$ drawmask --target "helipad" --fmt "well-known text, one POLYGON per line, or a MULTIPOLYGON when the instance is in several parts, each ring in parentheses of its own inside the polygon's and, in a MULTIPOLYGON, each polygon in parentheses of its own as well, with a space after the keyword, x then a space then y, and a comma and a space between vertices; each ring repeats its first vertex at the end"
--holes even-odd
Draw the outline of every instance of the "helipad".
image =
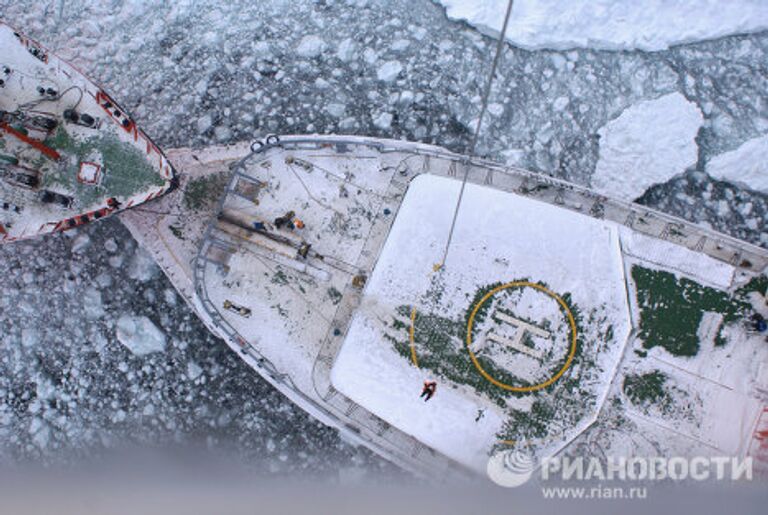
MULTIPOLYGON (((366 289, 361 307, 355 315, 332 372, 332 383, 338 390, 389 423, 460 462, 483 469, 490 450, 498 440, 515 439, 504 431, 511 412, 529 411, 534 402, 549 403, 556 399, 569 421, 565 432, 555 420, 545 432, 569 436, 585 425, 596 412, 630 331, 626 289, 617 228, 612 223, 569 212, 511 193, 468 183, 450 253, 443 271, 432 273, 431 264, 437 261, 451 222, 452 209, 460 184, 458 180, 426 175, 413 179, 366 289), (481 316, 499 316, 492 313, 483 313, 498 293, 518 295, 505 316, 522 324, 559 323, 561 348, 552 350, 554 366, 542 367, 532 346, 518 349, 506 369, 470 351, 473 325, 491 331, 480 323, 481 316), (427 377, 438 380, 437 395, 426 405, 419 397, 421 384, 427 377), (594 377, 583 391, 572 386, 586 373, 594 377), (410 346, 412 308, 414 345, 410 346), (417 354, 418 367, 414 365, 411 349, 417 354), (603 386, 593 380, 603 376, 603 386), (522 289, 536 294, 522 295, 522 289)), ((490 337, 506 343, 515 335, 514 328, 505 335, 497 328, 490 337)))

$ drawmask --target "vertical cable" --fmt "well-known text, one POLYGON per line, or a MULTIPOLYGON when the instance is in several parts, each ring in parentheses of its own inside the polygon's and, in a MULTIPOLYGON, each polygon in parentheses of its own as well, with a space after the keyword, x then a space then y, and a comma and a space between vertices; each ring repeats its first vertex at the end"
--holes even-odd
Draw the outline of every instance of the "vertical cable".
MULTIPOLYGON (((505 43, 505 36, 511 14, 513 4, 513 0, 509 0, 500 36, 499 37, 491 69, 482 98, 481 111, 477 123, 468 151, 470 158, 474 153, 482 125, 482 122, 486 112, 491 89, 495 74, 505 43)), ((435 271, 440 269, 444 266, 452 239, 469 172, 469 162, 467 160, 459 194, 455 207, 447 241, 441 261, 433 266, 435 271)))

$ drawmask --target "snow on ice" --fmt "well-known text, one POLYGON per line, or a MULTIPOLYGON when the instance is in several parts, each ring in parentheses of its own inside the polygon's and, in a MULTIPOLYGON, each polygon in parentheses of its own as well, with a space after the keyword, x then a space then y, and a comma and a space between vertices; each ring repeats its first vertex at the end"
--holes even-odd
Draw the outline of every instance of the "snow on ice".
POLYGON ((337 48, 337 57, 342 61, 347 62, 351 60, 354 54, 355 46, 354 42, 351 38, 347 38, 340 43, 337 48))
POLYGON ((72 252, 77 253, 83 252, 89 247, 90 243, 90 239, 87 233, 79 233, 75 238, 73 242, 72 248, 72 252))
POLYGON ((611 121, 599 130, 600 140, 600 153, 591 186, 607 195, 630 200, 638 199, 652 184, 663 183, 697 162, 698 150, 695 139, 703 120, 700 110, 679 93, 672 93, 656 99, 644 101, 629 107, 616 119, 611 121))
POLYGON ((742 184, 751 189, 764 193, 768 193, 768 134, 749 140, 734 150, 714 156, 707 164, 705 169, 708 174, 717 179, 742 184))
POLYGON ((187 365, 187 376, 189 380, 193 381, 199 378, 203 373, 203 369, 193 361, 189 361, 187 365))
POLYGON ((311 58, 319 56, 326 48, 326 44, 323 39, 316 35, 310 35, 303 38, 296 49, 297 54, 302 57, 311 58))
MULTIPOLYGON (((721 37, 726 35, 760 31, 768 27, 768 10, 763 0, 743 0, 723 2, 718 0, 567 0, 515 0, 506 39, 517 45, 529 48, 546 48, 565 49, 575 47, 593 47, 611 49, 625 49, 662 50, 676 44, 721 37)), ((438 0, 445 6, 449 17, 466 21, 479 28, 498 34, 502 26, 508 0, 438 0)))
POLYGON ((82 301, 84 308, 85 315, 90 319, 97 319, 103 316, 105 312, 103 305, 101 292, 96 287, 88 286, 83 293, 82 301))
POLYGON ((386 112, 381 112, 374 120, 374 125, 378 128, 382 130, 386 130, 390 128, 393 120, 393 114, 386 112))
POLYGON ((401 63, 397 61, 388 61, 383 64, 378 68, 377 75, 378 79, 385 82, 390 82, 396 79, 399 74, 403 68, 401 63))
POLYGON ((40 334, 38 330, 34 328, 28 327, 21 330, 21 344, 25 347, 34 347, 39 343, 40 339, 40 334))
POLYGON ((118 340, 122 344, 136 356, 142 356, 157 352, 161 352, 165 350, 166 340, 165 334, 148 318, 144 316, 134 316, 123 314, 118 318, 116 326, 116 335, 118 340))
POLYGON ((159 273, 159 268, 154 261, 152 257, 147 251, 142 248, 139 248, 134 255, 128 267, 128 274, 130 278, 142 282, 146 282, 150 280, 159 273))

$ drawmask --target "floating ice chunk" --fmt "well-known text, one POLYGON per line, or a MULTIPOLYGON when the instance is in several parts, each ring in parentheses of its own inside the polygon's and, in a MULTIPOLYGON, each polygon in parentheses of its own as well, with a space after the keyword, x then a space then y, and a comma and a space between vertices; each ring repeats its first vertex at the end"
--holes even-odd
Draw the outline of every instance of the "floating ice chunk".
POLYGON ((172 289, 168 288, 164 290, 163 295, 165 303, 171 306, 177 306, 177 297, 176 292, 172 289))
POLYGON ((695 139, 703 120, 702 114, 696 105, 677 92, 652 100, 644 101, 629 107, 617 118, 609 122, 599 130, 600 140, 599 158, 592 180, 592 187, 611 196, 631 200, 638 198, 652 185, 665 182, 697 162, 698 150, 695 139))
POLYGON ((83 252, 85 250, 89 247, 91 242, 90 238, 88 234, 83 232, 73 239, 71 248, 72 252, 77 253, 83 252))
MULTIPOLYGON (((768 27, 768 11, 763 0, 745 0, 726 2, 699 0, 673 1, 661 0, 556 0, 515 0, 506 38, 515 44, 530 48, 555 48, 592 47, 614 49, 623 48, 627 49, 662 50, 673 44, 716 38, 731 34, 759 31, 768 27)), ((498 35, 502 26, 508 0, 439 0, 445 7, 450 18, 464 20, 484 31, 498 35)))
POLYGON ((49 378, 42 376, 37 378, 36 383, 36 389, 37 399, 45 400, 48 399, 54 399, 59 391, 49 378))
POLYGON ((197 127, 198 133, 203 133, 209 129, 213 123, 212 118, 210 114, 205 115, 200 117, 197 121, 197 127))
POLYGON ((520 149, 507 149, 509 150, 502 151, 501 154, 504 159, 504 164, 511 166, 522 166, 525 155, 525 152, 520 149))
POLYGON ((488 105, 488 112, 493 116, 500 116, 504 111, 504 107, 502 104, 498 103, 492 103, 488 105))
POLYGON ((122 255, 118 255, 114 256, 111 256, 108 260, 108 264, 113 268, 117 268, 121 267, 124 261, 124 256, 122 255))
POLYGON ((203 77, 195 84, 194 89, 195 93, 201 96, 205 94, 208 89, 209 81, 208 77, 203 77))
POLYGON ((402 70, 403 68, 402 64, 398 61, 387 61, 378 68, 377 73, 377 78, 382 81, 389 82, 394 81, 402 70))
POLYGON ((213 30, 207 32, 202 35, 201 39, 206 45, 211 46, 215 46, 220 40, 220 36, 218 32, 213 30))
POLYGON ((96 284, 101 288, 109 288, 113 283, 113 277, 106 272, 102 272, 95 278, 96 284))
POLYGON ((355 128, 357 124, 356 119, 353 117, 347 117, 339 123, 339 128, 342 130, 346 131, 351 130, 355 128))
POLYGON ((36 346, 39 343, 40 337, 39 331, 31 327, 24 327, 21 332, 21 342, 23 346, 28 348, 36 346))
POLYGON ((411 91, 407 90, 400 92, 399 99, 399 103, 403 105, 408 105, 414 102, 414 93, 411 91))
POLYGON ((374 125, 378 128, 385 130, 389 129, 393 120, 393 115, 387 112, 383 112, 376 117, 373 121, 374 125))
POLYGON ((271 55, 272 49, 270 43, 266 41, 260 41, 253 43, 252 47, 255 54, 256 54, 261 58, 267 58, 271 55))
POLYGON ((552 54, 550 57, 553 65, 557 70, 562 71, 564 70, 567 64, 567 58, 560 54, 552 54))
POLYGON ((339 103, 330 103, 325 108, 328 113, 332 116, 336 118, 341 118, 344 114, 346 109, 344 105, 339 103))
POLYGON ((187 377, 192 381, 196 380, 203 373, 203 369, 193 361, 189 361, 187 365, 187 377))
POLYGON ((393 51, 399 52, 404 50, 408 48, 410 45, 410 41, 406 39, 398 39, 391 44, 390 47, 393 51))
POLYGON ((363 53, 363 58, 366 63, 370 64, 374 64, 378 59, 378 53, 374 50, 371 48, 366 48, 364 52, 363 53))
POLYGON ((94 331, 90 338, 91 344, 92 342, 93 347, 97 352, 101 352, 106 346, 108 342, 106 336, 99 331, 94 331))
POLYGON ((302 57, 309 58, 316 57, 323 53, 326 47, 326 44, 324 40, 318 36, 314 35, 309 35, 302 38, 302 39, 296 49, 297 54, 302 57))
POLYGON ((157 296, 155 290, 151 289, 152 288, 148 288, 143 291, 143 296, 148 305, 149 304, 154 304, 157 300, 157 296))
POLYGON ((99 24, 93 20, 89 20, 82 24, 82 31, 83 35, 90 39, 94 39, 99 38, 102 34, 102 30, 99 24))
POLYGON ((555 100, 553 104, 553 107, 555 111, 561 111, 567 107, 570 101, 569 101, 568 97, 563 96, 556 99, 555 100))
POLYGON ((717 213, 720 218, 725 218, 729 216, 731 210, 728 201, 724 200, 718 200, 716 204, 717 213))
POLYGON ((128 272, 129 278, 143 282, 151 280, 159 270, 152 257, 147 251, 140 247, 139 246, 134 254, 129 265, 128 272))
POLYGON ((351 60, 354 54, 355 46, 354 42, 351 38, 347 38, 338 45, 336 55, 341 61, 348 62, 351 60))
POLYGON ((705 169, 711 176, 717 179, 742 184, 753 190, 768 193, 768 134, 747 141, 734 150, 717 155, 708 162, 705 169))
POLYGON ((99 318, 104 315, 105 312, 103 306, 101 294, 98 290, 92 287, 87 287, 83 295, 82 302, 84 311, 86 318, 93 320, 99 318))
POLYGON ((50 429, 47 424, 42 418, 34 417, 31 421, 29 431, 33 435, 32 441, 35 446, 40 449, 45 449, 48 445, 50 437, 50 429))
POLYGON ((131 316, 125 314, 119 317, 116 326, 116 335, 119 342, 135 355, 141 356, 156 352, 163 352, 165 349, 166 337, 149 318, 142 316, 131 316))
POLYGON ((214 135, 217 141, 222 142, 228 141, 231 137, 231 131, 228 127, 224 126, 219 126, 214 129, 214 135))
POLYGON ((115 253, 118 249, 118 245, 115 239, 114 238, 110 238, 105 241, 104 246, 105 250, 106 250, 111 253, 115 253))

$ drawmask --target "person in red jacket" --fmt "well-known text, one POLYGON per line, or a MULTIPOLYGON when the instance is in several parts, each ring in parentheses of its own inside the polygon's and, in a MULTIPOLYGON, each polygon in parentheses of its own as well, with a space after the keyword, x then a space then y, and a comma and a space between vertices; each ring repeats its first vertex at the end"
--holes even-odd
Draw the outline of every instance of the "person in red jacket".
POLYGON ((436 389, 436 381, 426 380, 423 387, 420 397, 423 397, 425 402, 429 400, 434 396, 436 389))

